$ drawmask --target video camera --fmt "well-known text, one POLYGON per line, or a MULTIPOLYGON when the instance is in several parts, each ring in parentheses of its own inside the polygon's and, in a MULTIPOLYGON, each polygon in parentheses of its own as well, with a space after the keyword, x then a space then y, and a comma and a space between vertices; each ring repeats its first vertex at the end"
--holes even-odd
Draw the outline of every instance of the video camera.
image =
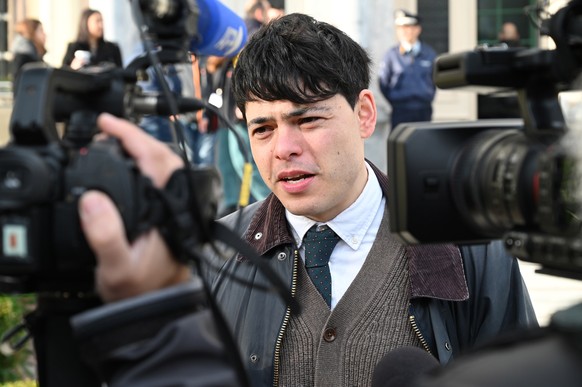
MULTIPOLYGON (((101 65, 79 70, 49 68, 42 64, 30 64, 24 68, 15 91, 15 101, 10 123, 11 142, 0 150, 0 228, 2 232, 2 249, 0 253, 0 291, 11 292, 66 291, 93 291, 94 258, 81 231, 77 211, 78 198, 87 190, 96 189, 107 193, 116 204, 120 212, 130 241, 144 231, 159 224, 165 216, 160 215, 161 204, 150 181, 140 173, 115 140, 92 142, 97 131, 96 118, 102 111, 137 122, 142 114, 171 115, 198 110, 207 106, 201 100, 143 93, 137 82, 149 66, 189 62, 189 51, 198 54, 232 55, 240 50, 246 38, 246 30, 241 19, 219 2, 211 0, 177 0, 173 1, 131 0, 134 16, 138 25, 142 27, 158 62, 154 63, 150 52, 146 52, 124 68, 101 65)), ((199 169, 194 171, 197 190, 211 189, 218 175, 199 169)), ((216 191, 202 193, 206 201, 200 211, 216 210, 216 191)), ((207 213, 206 218, 214 218, 215 213, 207 213)))
POLYGON ((212 107, 204 101, 173 96, 163 81, 161 66, 190 62, 190 54, 232 56, 239 52, 246 40, 246 28, 241 18, 217 0, 129 0, 145 51, 123 69, 104 64, 75 70, 31 63, 22 68, 15 90, 15 98, 10 124, 10 142, 0 149, 0 229, 2 233, 0 256, 0 293, 36 293, 36 308, 25 316, 21 324, 3 334, 0 347, 4 353, 20 349, 30 336, 34 336, 38 378, 40 386, 100 386, 101 382, 81 360, 69 321, 70 317, 101 304, 94 287, 95 260, 81 229, 77 207, 80 196, 88 190, 99 190, 110 196, 121 215, 129 242, 150 228, 157 227, 176 260, 191 262, 198 258, 197 248, 211 239, 209 228, 216 215, 219 178, 216 169, 191 166, 187 157, 184 142, 173 144, 184 159, 186 167, 174 173, 164 189, 155 188, 148 177, 143 176, 116 139, 93 139, 98 132, 96 121, 99 114, 106 112, 137 123, 143 114, 170 116, 212 107), (165 87, 159 94, 146 93, 138 83, 152 67, 165 87))
POLYGON ((388 174, 391 179, 389 208, 392 231, 407 243, 477 243, 502 238, 509 252, 521 259, 542 264, 543 271, 562 276, 582 279, 582 241, 580 226, 580 150, 567 145, 581 128, 568 127, 561 109, 558 95, 560 91, 572 89, 572 84, 582 69, 582 0, 573 0, 542 23, 542 34, 549 35, 557 45, 555 50, 498 47, 480 48, 473 51, 439 56, 435 61, 434 82, 440 89, 463 88, 484 91, 511 89, 517 91, 522 119, 481 120, 473 122, 401 124, 393 130, 388 139, 388 174))

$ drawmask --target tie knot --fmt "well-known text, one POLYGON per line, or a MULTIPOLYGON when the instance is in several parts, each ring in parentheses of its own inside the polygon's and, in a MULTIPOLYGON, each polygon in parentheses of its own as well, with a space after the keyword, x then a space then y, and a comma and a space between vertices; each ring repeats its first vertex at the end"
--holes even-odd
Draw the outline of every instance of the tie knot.
POLYGON ((304 238, 305 254, 305 264, 307 268, 324 266, 328 264, 331 253, 340 239, 338 235, 330 228, 326 226, 318 230, 316 225, 315 225, 309 229, 304 238))

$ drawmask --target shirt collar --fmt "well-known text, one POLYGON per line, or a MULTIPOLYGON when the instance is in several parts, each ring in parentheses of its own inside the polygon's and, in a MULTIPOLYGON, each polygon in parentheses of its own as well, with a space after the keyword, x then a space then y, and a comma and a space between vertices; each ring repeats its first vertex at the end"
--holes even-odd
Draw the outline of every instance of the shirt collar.
MULTIPOLYGON (((469 296, 463 265, 463 259, 457 246, 448 244, 441 245, 426 245, 406 246, 407 254, 409 261, 409 269, 411 285, 411 298, 428 297, 450 300, 466 300, 469 296)), ((252 218, 245 234, 244 239, 249 245, 258 251, 260 255, 264 255, 274 247, 295 242, 299 245, 296 232, 291 225, 291 220, 287 217, 282 203, 271 193, 262 203, 255 203, 260 208, 252 213, 252 218)), ((369 171, 371 169, 375 172, 369 176, 374 176, 380 184, 385 198, 388 194, 388 177, 377 168, 372 165, 367 165, 369 171)), ((306 228, 301 232, 302 237, 315 222, 310 220, 310 225, 300 226, 306 228)), ((373 179, 369 177, 367 185, 373 179)), ((245 258, 241 254, 240 261, 245 258)))
MULTIPOLYGON (((383 193, 379 182, 374 172, 366 162, 368 175, 368 179, 363 191, 357 199, 348 208, 326 223, 344 242, 354 250, 357 250, 362 242, 366 233, 370 227, 377 212, 382 204, 383 193)), ((286 209, 286 217, 290 225, 296 243, 300 248, 305 233, 317 222, 304 216, 294 215, 286 209)))

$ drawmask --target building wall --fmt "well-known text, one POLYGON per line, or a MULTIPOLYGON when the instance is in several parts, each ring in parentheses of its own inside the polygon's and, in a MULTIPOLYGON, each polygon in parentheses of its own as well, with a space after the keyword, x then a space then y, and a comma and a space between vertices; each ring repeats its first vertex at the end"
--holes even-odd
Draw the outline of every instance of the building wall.
POLYGON ((74 40, 76 36, 79 17, 82 9, 88 5, 88 0, 9 0, 8 4, 9 8, 9 42, 11 42, 14 34, 13 29, 16 22, 24 18, 35 18, 41 21, 47 35, 47 53, 44 58, 46 62, 52 66, 60 66, 66 50, 66 46, 67 42, 74 40))
MULTIPOLYGON (((343 30, 368 49, 373 61, 372 81, 370 87, 374 92, 378 106, 378 126, 373 138, 368 144, 370 158, 384 170, 386 169, 385 152, 385 143, 388 130, 390 107, 379 91, 377 84, 377 76, 378 62, 385 51, 396 42, 392 16, 395 8, 404 8, 416 13, 418 0, 317 0, 286 0, 286 13, 303 12, 335 25, 343 30)), ((120 43, 125 64, 139 53, 137 33, 130 10, 130 2, 126 0, 10 0, 14 19, 26 16, 38 17, 44 23, 48 36, 48 52, 45 58, 50 65, 60 66, 65 52, 67 43, 75 38, 79 16, 82 9, 87 5, 100 10, 104 16, 106 38, 120 43)), ((449 46, 451 52, 474 49, 477 39, 477 0, 439 0, 448 2, 450 12, 449 19, 449 46)), ((477 115, 476 95, 470 92, 454 90, 438 90, 434 105, 434 120, 439 121, 473 120, 477 115)), ((244 7, 248 0, 221 0, 240 16, 244 16, 244 7)), ((565 0, 554 0, 562 5, 565 0)))

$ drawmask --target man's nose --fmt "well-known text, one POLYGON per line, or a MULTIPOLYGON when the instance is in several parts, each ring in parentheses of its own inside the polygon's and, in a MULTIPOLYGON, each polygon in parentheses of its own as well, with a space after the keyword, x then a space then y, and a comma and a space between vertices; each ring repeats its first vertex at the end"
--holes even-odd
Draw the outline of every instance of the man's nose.
POLYGON ((297 126, 286 124, 282 124, 277 127, 275 137, 274 152, 274 156, 279 159, 286 160, 294 156, 301 154, 303 150, 303 135, 301 131, 297 126))

